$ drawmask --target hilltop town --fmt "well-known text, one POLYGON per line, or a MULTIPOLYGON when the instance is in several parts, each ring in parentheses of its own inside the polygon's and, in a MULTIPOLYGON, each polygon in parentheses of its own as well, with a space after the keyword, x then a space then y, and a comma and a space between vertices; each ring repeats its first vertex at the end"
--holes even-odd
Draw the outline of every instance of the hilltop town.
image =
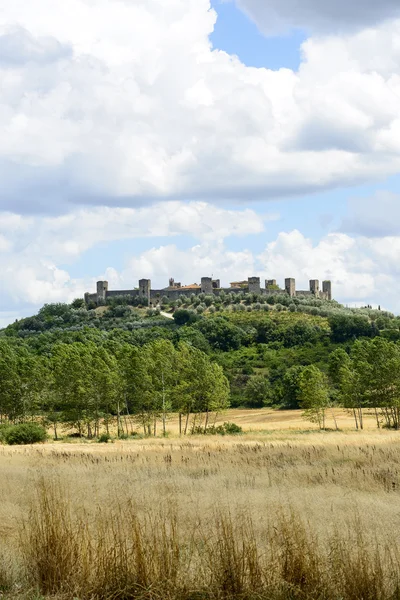
POLYGON ((152 289, 150 279, 141 279, 138 283, 138 287, 130 290, 109 290, 108 281, 97 281, 97 293, 85 293, 85 303, 94 302, 99 305, 105 303, 108 298, 123 296, 130 296, 134 298, 142 298, 150 305, 158 302, 161 297, 166 297, 171 300, 175 300, 182 296, 187 296, 203 294, 212 295, 218 295, 222 292, 227 293, 250 293, 258 295, 287 295, 291 297, 300 296, 312 296, 325 300, 332 300, 332 286, 329 280, 323 281, 321 291, 319 280, 310 280, 308 290, 297 290, 294 278, 285 278, 284 288, 280 288, 275 279, 267 280, 262 288, 260 277, 250 277, 246 280, 231 282, 228 288, 221 287, 220 280, 202 276, 200 284, 183 285, 170 278, 168 286, 162 289, 152 289))

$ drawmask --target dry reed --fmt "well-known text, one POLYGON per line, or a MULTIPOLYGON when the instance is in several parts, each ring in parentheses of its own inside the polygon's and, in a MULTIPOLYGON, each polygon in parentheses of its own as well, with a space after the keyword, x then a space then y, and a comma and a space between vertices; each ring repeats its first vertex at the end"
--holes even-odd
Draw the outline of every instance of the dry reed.
POLYGON ((0 591, 7 597, 38 594, 53 598, 91 600, 165 599, 170 600, 264 599, 275 600, 400 600, 400 545, 397 541, 400 455, 400 445, 391 432, 377 436, 362 436, 301 434, 296 438, 241 439, 140 442, 102 447, 61 446, 20 449, 0 449, 0 465, 5 476, 0 493, 0 534, 9 558, 0 562, 0 591))

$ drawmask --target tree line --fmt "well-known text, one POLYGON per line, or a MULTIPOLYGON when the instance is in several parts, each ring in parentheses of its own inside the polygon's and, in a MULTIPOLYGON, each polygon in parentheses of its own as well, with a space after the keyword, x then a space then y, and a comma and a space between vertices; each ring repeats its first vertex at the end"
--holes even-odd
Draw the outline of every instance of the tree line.
POLYGON ((116 298, 111 306, 95 310, 87 309, 79 303, 45 305, 36 316, 16 322, 0 332, 0 419, 14 423, 39 415, 54 427, 55 437, 61 424, 73 428, 78 435, 97 436, 101 427, 108 432, 111 420, 117 420, 120 436, 132 431, 131 423, 139 424, 145 434, 163 431, 170 411, 179 413, 182 433, 209 425, 214 399, 204 391, 205 387, 225 390, 216 394, 216 406, 248 407, 303 408, 308 416, 324 427, 326 415, 334 406, 341 406, 353 412, 356 427, 362 428, 365 408, 375 412, 378 426, 400 427, 397 406, 397 371, 399 319, 388 313, 367 308, 360 311, 346 309, 317 299, 299 300, 302 310, 328 309, 333 312, 329 317, 288 310, 252 311, 234 311, 229 304, 223 312, 200 315, 184 305, 173 308, 174 321, 122 303, 126 299, 116 298), (393 377, 387 386, 381 378, 393 377), (220 380, 220 388, 213 382, 213 378, 220 380))
POLYGON ((186 434, 201 422, 205 430, 209 424, 212 413, 218 414, 229 406, 229 384, 222 368, 203 352, 187 343, 181 342, 176 346, 168 340, 159 339, 139 347, 128 344, 115 344, 114 351, 90 342, 86 343, 78 342, 56 344, 49 355, 34 355, 26 346, 14 344, 3 338, 0 342, 0 422, 17 423, 40 417, 47 426, 52 426, 56 440, 59 435, 59 429, 61 425, 74 430, 79 436, 98 437, 102 428, 109 434, 111 422, 117 421, 118 436, 124 436, 133 431, 132 423, 139 424, 145 435, 156 435, 159 426, 165 435, 168 415, 172 412, 179 413, 180 433, 186 434))
MULTIPOLYGON (((364 414, 367 409, 375 414, 377 427, 400 429, 400 346, 393 342, 376 336, 373 340, 364 339, 355 341, 349 353, 342 348, 338 348, 331 354, 328 365, 328 374, 322 371, 314 365, 300 368, 292 373, 294 379, 292 383, 300 405, 305 411, 305 415, 323 429, 325 425, 327 412, 335 406, 340 406, 352 412, 356 429, 364 429, 364 414)), ((337 428, 334 412, 331 412, 337 428)))

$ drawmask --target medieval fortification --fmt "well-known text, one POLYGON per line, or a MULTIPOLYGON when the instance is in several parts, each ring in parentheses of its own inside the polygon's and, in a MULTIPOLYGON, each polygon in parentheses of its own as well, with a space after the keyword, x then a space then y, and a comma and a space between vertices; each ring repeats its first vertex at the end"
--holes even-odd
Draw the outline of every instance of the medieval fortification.
POLYGON ((109 290, 107 281, 97 281, 97 290, 95 294, 85 293, 85 303, 94 302, 99 305, 105 303, 108 298, 119 296, 130 296, 134 298, 142 298, 150 305, 156 305, 162 297, 167 297, 171 300, 175 300, 182 296, 198 295, 202 293, 218 295, 222 292, 231 293, 247 292, 259 295, 270 295, 283 294, 291 297, 300 296, 314 296, 319 299, 332 300, 332 289, 330 281, 323 281, 321 290, 319 280, 309 280, 309 290, 296 290, 295 278, 286 278, 284 289, 278 287, 276 280, 265 280, 265 286, 261 287, 260 277, 249 277, 247 281, 232 282, 229 288, 221 288, 219 279, 215 280, 211 277, 201 277, 201 284, 194 284, 184 286, 176 282, 171 278, 167 288, 155 290, 151 288, 151 282, 148 278, 139 280, 137 288, 130 290, 109 290))

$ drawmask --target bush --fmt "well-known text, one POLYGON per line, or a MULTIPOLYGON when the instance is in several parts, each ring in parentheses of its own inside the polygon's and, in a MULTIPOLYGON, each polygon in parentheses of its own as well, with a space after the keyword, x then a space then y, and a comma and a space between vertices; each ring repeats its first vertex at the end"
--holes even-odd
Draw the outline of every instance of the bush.
POLYGON ((235 423, 229 422, 224 422, 222 425, 214 426, 215 425, 208 427, 205 432, 204 427, 198 426, 193 429, 192 434, 201 435, 235 435, 243 433, 243 429, 235 423))
POLYGON ((103 434, 99 436, 98 441, 100 443, 108 443, 111 439, 110 435, 107 433, 103 433, 103 434))
POLYGON ((6 426, 2 433, 4 441, 9 445, 24 445, 44 442, 47 438, 47 433, 43 426, 33 423, 22 423, 22 424, 6 426))
POLYGON ((192 323, 196 321, 197 317, 195 313, 191 310, 185 309, 179 309, 174 312, 173 317, 177 325, 184 325, 192 323))
POLYGON ((0 427, 0 443, 5 443, 5 436, 6 432, 9 427, 9 426, 5 424, 1 424, 0 427))
POLYGON ((207 430, 207 434, 216 435, 235 435, 243 433, 243 429, 235 423, 229 422, 225 422, 221 425, 211 427, 207 430))
POLYGON ((243 428, 234 423, 230 422, 225 422, 222 426, 225 431, 226 434, 231 434, 229 435, 235 434, 239 434, 243 433, 243 428))

